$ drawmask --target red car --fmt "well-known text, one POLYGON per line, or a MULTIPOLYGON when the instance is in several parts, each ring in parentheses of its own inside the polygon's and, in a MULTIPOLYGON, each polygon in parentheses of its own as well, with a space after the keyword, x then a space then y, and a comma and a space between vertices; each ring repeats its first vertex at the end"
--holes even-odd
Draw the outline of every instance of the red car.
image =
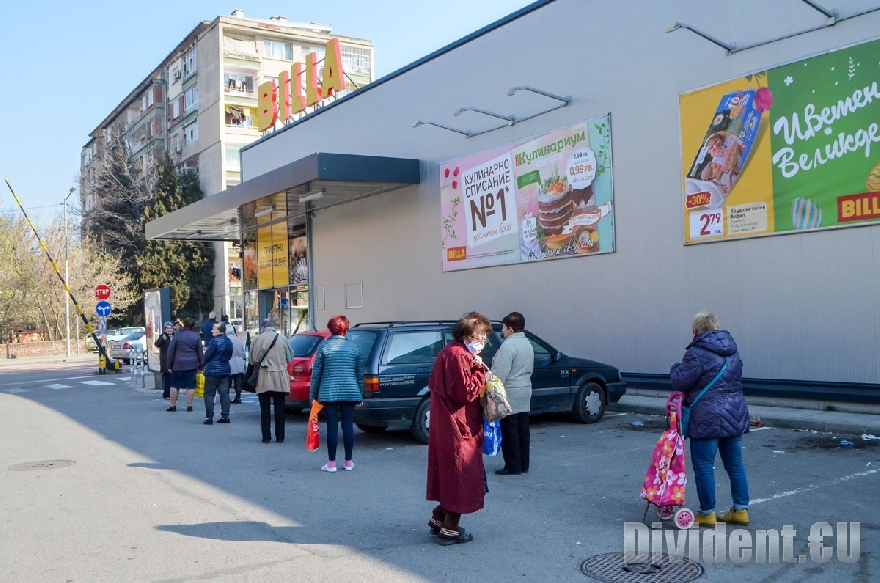
POLYGON ((291 336, 288 342, 293 351, 294 357, 287 367, 290 380, 290 391, 286 398, 286 406, 291 409, 309 409, 311 405, 309 400, 310 382, 313 365, 318 346, 332 334, 328 331, 306 331, 291 336))

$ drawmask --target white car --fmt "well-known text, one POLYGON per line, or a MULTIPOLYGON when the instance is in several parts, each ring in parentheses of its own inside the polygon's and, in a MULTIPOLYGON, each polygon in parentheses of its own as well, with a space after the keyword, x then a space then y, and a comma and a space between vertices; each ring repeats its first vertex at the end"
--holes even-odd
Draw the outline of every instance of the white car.
POLYGON ((108 354, 111 359, 116 359, 120 360, 125 364, 130 364, 133 355, 142 360, 145 358, 145 330, 141 328, 120 339, 112 341, 108 341, 108 354))

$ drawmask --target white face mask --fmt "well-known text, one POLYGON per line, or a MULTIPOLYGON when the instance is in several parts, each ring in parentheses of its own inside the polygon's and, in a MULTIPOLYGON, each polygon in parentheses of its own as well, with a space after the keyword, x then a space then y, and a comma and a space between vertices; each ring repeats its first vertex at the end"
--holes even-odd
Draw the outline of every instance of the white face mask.
POLYGON ((478 354, 484 349, 485 345, 484 343, 477 341, 473 341, 466 343, 467 350, 473 354, 478 354))

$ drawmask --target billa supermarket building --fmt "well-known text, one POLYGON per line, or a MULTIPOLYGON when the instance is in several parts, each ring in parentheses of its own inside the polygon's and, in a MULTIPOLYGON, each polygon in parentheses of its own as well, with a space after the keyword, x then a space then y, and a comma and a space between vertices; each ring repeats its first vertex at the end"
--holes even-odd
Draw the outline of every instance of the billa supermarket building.
MULTIPOLYGON (((260 319, 272 313, 287 333, 312 327, 320 329, 338 312, 357 322, 456 317, 472 309, 498 320, 513 309, 525 314, 528 328, 568 353, 612 363, 625 372, 631 384, 661 382, 690 340, 690 318, 699 310, 713 311, 738 342, 749 389, 759 394, 825 397, 837 393, 865 403, 880 400, 880 227, 880 6, 875 2, 848 1, 760 3, 737 10, 698 0, 614 3, 579 0, 540 0, 359 90, 273 130, 242 151, 242 183, 147 224, 147 238, 236 241, 242 248, 246 328, 256 332, 260 319)), ((302 101, 296 91, 263 87, 263 125, 270 125, 275 106, 283 118, 302 101)))

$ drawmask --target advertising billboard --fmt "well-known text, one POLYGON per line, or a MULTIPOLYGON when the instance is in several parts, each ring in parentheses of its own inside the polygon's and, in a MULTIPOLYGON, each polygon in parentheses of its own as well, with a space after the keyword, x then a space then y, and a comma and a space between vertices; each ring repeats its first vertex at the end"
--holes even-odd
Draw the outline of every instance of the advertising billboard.
POLYGON ((880 96, 880 41, 876 40, 794 62, 680 95, 684 231, 685 244, 745 237, 841 227, 880 220, 880 96))
POLYGON ((446 271, 589 255, 614 251, 613 203, 610 115, 603 115, 565 128, 441 164, 440 171, 442 269, 446 271))

